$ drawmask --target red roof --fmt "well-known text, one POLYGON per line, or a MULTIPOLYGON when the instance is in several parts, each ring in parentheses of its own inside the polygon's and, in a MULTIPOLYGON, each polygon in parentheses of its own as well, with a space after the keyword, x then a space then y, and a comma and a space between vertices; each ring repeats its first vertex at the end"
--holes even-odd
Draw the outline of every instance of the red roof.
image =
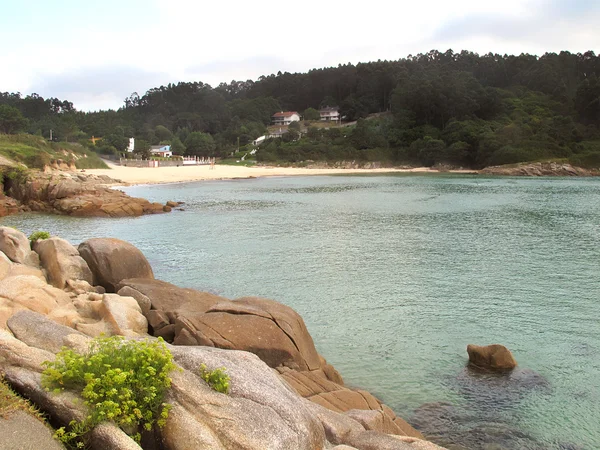
POLYGON ((289 117, 295 114, 299 116, 298 112, 294 111, 288 111, 286 112, 280 112, 276 113, 271 117, 289 117))

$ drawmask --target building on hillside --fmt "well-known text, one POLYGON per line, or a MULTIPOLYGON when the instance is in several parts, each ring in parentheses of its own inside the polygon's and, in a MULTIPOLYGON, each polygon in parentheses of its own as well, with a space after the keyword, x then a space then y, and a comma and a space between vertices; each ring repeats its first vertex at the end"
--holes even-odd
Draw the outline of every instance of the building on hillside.
POLYGON ((129 143, 127 149, 128 152, 133 152, 135 148, 135 140, 132 136, 130 139, 129 137, 129 143))
POLYGON ((320 116, 320 120, 323 121, 332 121, 339 122, 341 118, 340 115, 339 111, 339 107, 335 106, 331 107, 327 106, 329 107, 322 108, 319 110, 320 116))
POLYGON ((279 130, 274 130, 276 131, 270 132, 267 136, 267 138, 281 138, 283 134, 287 133, 289 131, 286 129, 284 130, 280 128, 279 130))
POLYGON ((282 112, 275 113, 272 117, 272 125, 288 125, 295 121, 300 121, 300 116, 298 112, 294 111, 289 111, 285 112, 281 111, 282 112))
POLYGON ((170 145, 160 145, 156 146, 151 146, 150 151, 153 156, 162 157, 169 157, 173 156, 170 145))

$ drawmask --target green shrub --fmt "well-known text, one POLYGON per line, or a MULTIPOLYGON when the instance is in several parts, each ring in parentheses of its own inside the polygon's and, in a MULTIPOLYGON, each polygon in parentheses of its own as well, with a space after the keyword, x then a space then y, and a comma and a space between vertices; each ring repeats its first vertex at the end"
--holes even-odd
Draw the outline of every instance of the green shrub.
POLYGON ((33 243, 41 239, 49 239, 50 237, 50 233, 46 231, 37 231, 33 233, 29 236, 29 240, 33 243))
POLYGON ((201 376, 208 385, 214 390, 221 393, 227 394, 229 391, 229 384, 230 378, 225 372, 226 368, 218 368, 211 371, 207 369, 206 365, 202 364, 200 368, 200 372, 201 376))
POLYGON ((5 177, 10 180, 15 181, 23 181, 29 176, 29 172, 26 166, 20 165, 12 167, 5 173, 5 177))
POLYGON ((87 353, 83 355, 69 349, 65 348, 58 353, 54 362, 45 362, 45 369, 42 375, 42 381, 45 387, 57 390, 70 389, 78 391, 89 408, 89 415, 82 423, 71 422, 71 431, 66 431, 64 427, 57 430, 55 437, 70 446, 77 441, 77 446, 83 446, 81 438, 95 426, 105 420, 114 422, 139 443, 141 438, 140 429, 150 431, 155 424, 162 428, 167 419, 170 405, 163 402, 167 390, 171 384, 170 372, 176 367, 172 360, 172 355, 162 340, 129 341, 120 336, 97 338, 93 340, 87 353))

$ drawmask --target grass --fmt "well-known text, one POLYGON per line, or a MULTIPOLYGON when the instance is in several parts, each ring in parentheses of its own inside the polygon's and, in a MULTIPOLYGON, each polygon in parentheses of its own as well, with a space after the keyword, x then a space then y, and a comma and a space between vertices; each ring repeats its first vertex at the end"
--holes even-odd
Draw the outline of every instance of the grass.
POLYGON ((223 159, 218 161, 218 165, 242 166, 247 167, 252 167, 256 165, 256 160, 252 159, 253 160, 246 160, 242 161, 238 159, 234 158, 226 158, 228 159, 223 159))
POLYGON ((92 151, 79 144, 56 142, 49 142, 39 136, 24 134, 10 135, 0 134, 0 155, 16 162, 25 164, 30 168, 36 168, 40 169, 52 160, 75 161, 76 167, 81 169, 88 168, 108 168, 98 155, 92 151))
POLYGON ((34 416, 45 423, 43 416, 30 402, 21 397, 11 389, 4 379, 0 376, 0 418, 8 418, 13 412, 22 411, 34 416))

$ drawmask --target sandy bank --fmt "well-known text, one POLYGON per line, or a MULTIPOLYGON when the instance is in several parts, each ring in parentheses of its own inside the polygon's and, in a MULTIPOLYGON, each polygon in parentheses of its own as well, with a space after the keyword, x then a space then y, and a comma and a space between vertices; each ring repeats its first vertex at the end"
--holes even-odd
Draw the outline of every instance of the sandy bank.
MULTIPOLYGON (((345 174, 366 174, 411 172, 426 173, 436 173, 437 171, 426 167, 407 169, 384 168, 380 169, 318 169, 283 167, 245 167, 241 166, 217 165, 211 170, 209 166, 166 167, 152 168, 141 168, 117 166, 110 164, 111 169, 89 169, 85 171, 98 175, 106 175, 129 184, 152 184, 212 180, 246 178, 272 176, 299 176, 345 174)), ((456 171, 464 173, 472 173, 472 171, 456 171)))

